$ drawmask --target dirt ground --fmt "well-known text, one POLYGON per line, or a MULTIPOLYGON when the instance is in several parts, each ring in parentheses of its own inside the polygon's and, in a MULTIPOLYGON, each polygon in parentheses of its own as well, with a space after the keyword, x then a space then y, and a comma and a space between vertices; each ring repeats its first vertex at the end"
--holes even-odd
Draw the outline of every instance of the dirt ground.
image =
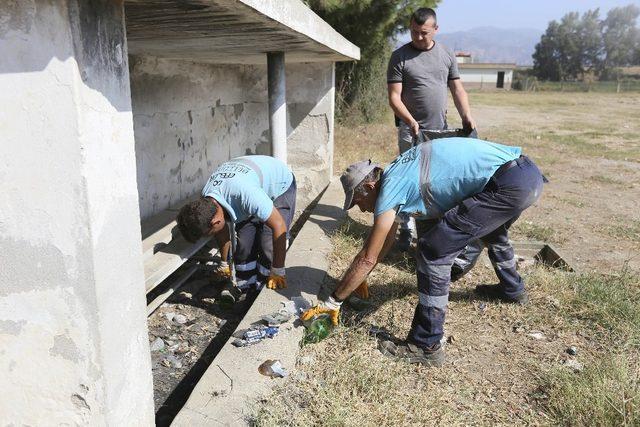
MULTIPOLYGON (((520 146, 540 167, 550 181, 536 206, 526 211, 514 228, 513 239, 524 238, 551 241, 580 270, 616 271, 626 263, 635 269, 640 268, 640 136, 640 94, 548 93, 513 92, 470 92, 470 101, 480 137, 491 141, 520 146)), ((388 123, 346 128, 337 127, 334 170, 341 171, 355 159, 372 158, 377 161, 388 162, 397 155, 395 130, 390 117, 388 123)), ((460 121, 454 107, 449 105, 449 127, 460 126, 460 121)))
MULTIPOLYGON (((320 344, 303 346, 295 372, 288 379, 282 380, 271 396, 255 408, 256 425, 432 425, 444 423, 455 425, 547 425, 562 424, 631 425, 639 418, 637 405, 627 406, 640 396, 637 344, 615 348, 614 310, 600 310, 611 294, 623 293, 614 306, 623 313, 626 295, 639 295, 640 282, 615 282, 628 270, 637 272, 640 266, 640 214, 638 210, 640 195, 640 95, 572 93, 501 93, 470 93, 472 109, 482 138, 519 146, 536 161, 550 181, 541 199, 514 224, 512 238, 549 241, 578 271, 610 274, 600 284, 599 279, 532 266, 522 269, 532 302, 525 307, 480 300, 472 294, 474 285, 495 282, 494 272, 481 265, 452 286, 445 329, 447 361, 441 369, 422 368, 387 359, 376 350, 376 341, 367 334, 371 325, 385 328, 401 339, 407 335, 418 298, 412 257, 395 252, 369 276, 373 306, 361 313, 344 308, 341 327, 320 344), (564 378, 571 385, 583 378, 596 378, 604 361, 615 357, 633 361, 630 380, 607 377, 596 387, 591 383, 562 392, 554 385, 564 378), (606 398, 589 400, 601 389, 613 390, 606 398), (601 403, 601 419, 587 411, 601 403), (630 382, 631 396, 623 387, 630 382)), ((336 129, 336 171, 361 158, 390 161, 396 153, 395 133, 390 121, 384 124, 336 129)), ((355 212, 333 239, 335 247, 328 286, 332 287, 360 248, 371 224, 370 215, 355 212)), ((637 306, 627 324, 637 324, 637 306)), ((454 127, 459 121, 451 114, 450 122, 454 127)))
POLYGON ((514 237, 543 237, 558 246, 580 271, 619 271, 625 262, 634 269, 640 268, 640 151, 640 96, 636 94, 605 94, 565 93, 526 94, 508 93, 492 95, 479 94, 471 99, 476 102, 475 115, 484 138, 513 145, 520 145, 540 166, 551 182, 546 186, 542 198, 535 208, 528 210, 514 230, 514 237))

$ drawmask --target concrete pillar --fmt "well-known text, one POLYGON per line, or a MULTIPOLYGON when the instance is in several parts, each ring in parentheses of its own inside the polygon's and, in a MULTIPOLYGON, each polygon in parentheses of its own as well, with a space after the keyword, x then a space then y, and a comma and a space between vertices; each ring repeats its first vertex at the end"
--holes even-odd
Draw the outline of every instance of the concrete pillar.
POLYGON ((148 345, 133 132, 123 2, 110 0, 0 1, 0 121, 0 138, 3 154, 0 158, 0 327, 0 418, 4 425, 152 425, 154 418, 150 356, 148 345))
POLYGON ((287 164, 287 122, 286 99, 285 64, 284 52, 269 52, 267 55, 268 77, 268 88, 269 120, 272 152, 272 156, 281 160, 287 164))

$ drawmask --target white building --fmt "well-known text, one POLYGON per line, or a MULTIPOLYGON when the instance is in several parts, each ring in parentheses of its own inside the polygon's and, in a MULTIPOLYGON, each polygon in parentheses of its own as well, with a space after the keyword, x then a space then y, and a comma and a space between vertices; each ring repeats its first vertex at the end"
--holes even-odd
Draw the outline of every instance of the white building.
POLYGON ((0 419, 3 425, 152 425, 154 421, 150 357, 147 337, 145 292, 177 268, 194 249, 182 241, 170 240, 175 210, 188 198, 198 193, 215 167, 227 159, 248 153, 273 154, 288 161, 297 177, 301 209, 330 181, 333 152, 334 62, 359 59, 359 50, 298 0, 29 0, 0 2, 0 138, 3 148, 0 170, 0 383, 0 419))
POLYGON ((471 55, 467 53, 456 53, 456 57, 458 64, 460 75, 465 88, 471 88, 487 90, 494 89, 501 89, 510 90, 513 77, 513 71, 516 67, 516 63, 476 63, 472 62, 471 55))

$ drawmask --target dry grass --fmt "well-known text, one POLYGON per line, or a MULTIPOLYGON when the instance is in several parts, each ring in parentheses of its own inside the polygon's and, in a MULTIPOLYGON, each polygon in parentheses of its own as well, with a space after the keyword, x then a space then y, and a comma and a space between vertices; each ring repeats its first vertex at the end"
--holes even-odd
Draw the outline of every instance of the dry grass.
MULTIPOLYGON (((367 334, 370 325, 385 327, 401 338, 408 332, 417 298, 412 261, 394 252, 388 262, 380 266, 371 277, 372 309, 363 313, 343 309, 342 325, 320 344, 303 346, 294 374, 278 386, 265 404, 256 408, 255 424, 264 426, 299 425, 330 426, 420 425, 444 424, 451 425, 538 424, 584 425, 591 419, 602 425, 632 425, 640 421, 639 390, 640 366, 637 355, 640 335, 640 285, 637 274, 625 273, 617 276, 575 275, 538 267, 524 271, 533 303, 526 307, 487 302, 485 307, 472 295, 471 286, 493 279, 490 268, 480 266, 452 288, 446 334, 453 340, 447 346, 448 362, 440 370, 417 367, 387 359, 376 350, 376 341, 367 334), (582 373, 575 373, 563 364, 572 357, 564 352, 569 345, 577 345, 579 352, 575 359, 586 366, 582 373), (527 334, 540 330, 546 338, 537 341, 527 334)), ((341 273, 362 244, 368 222, 361 215, 355 220, 350 219, 334 237, 331 278, 341 273)))
MULTIPOLYGON (((637 202, 640 196, 640 94, 545 93, 497 92, 474 92, 470 94, 474 115, 477 120, 481 137, 492 141, 521 146, 526 154, 533 158, 551 182, 546 186, 541 199, 535 207, 526 211, 520 221, 514 225, 513 239, 537 238, 561 245, 564 253, 573 254, 573 260, 581 270, 619 270, 628 258, 635 269, 640 269, 640 256, 635 255, 638 249, 634 223, 624 224, 626 218, 637 219, 637 202), (625 227, 631 231, 630 235, 625 234, 625 227)), ((369 158, 383 163, 391 161, 397 154, 396 133, 390 113, 383 123, 357 126, 337 127, 335 133, 336 142, 334 169, 338 174, 349 164, 357 160, 369 158)), ((449 105, 449 123, 451 127, 459 126, 460 122, 454 107, 449 105)))
MULTIPOLYGON (((418 296, 413 258, 395 252, 369 276, 373 308, 361 314, 344 308, 341 324, 327 340, 303 347, 291 376, 279 382, 271 397, 255 408, 253 422, 257 425, 369 426, 394 425, 640 425, 640 274, 621 267, 636 246, 637 212, 640 141, 632 135, 640 134, 640 95, 574 94, 471 93, 471 100, 483 138, 523 146, 551 180, 539 205, 527 211, 513 229, 514 238, 556 241, 564 252, 580 258, 581 275, 534 267, 523 271, 532 302, 526 307, 477 300, 471 289, 478 283, 492 283, 496 277, 489 267, 480 265, 452 287, 446 325, 448 362, 441 369, 418 368, 384 358, 376 349, 376 343, 367 333, 369 325, 385 327, 401 338, 408 332, 418 296), (584 365, 584 371, 575 373, 564 364, 572 358, 584 365), (576 345, 579 354, 570 357, 565 349, 576 345), (534 330, 543 333, 543 340, 528 336, 534 330)), ((386 163, 398 154, 391 116, 385 123, 336 129, 335 173, 363 157, 386 163)), ((372 218, 354 213, 335 236, 328 283, 330 288, 362 245, 372 218)), ((450 124, 456 126, 456 118, 451 114, 450 124)))

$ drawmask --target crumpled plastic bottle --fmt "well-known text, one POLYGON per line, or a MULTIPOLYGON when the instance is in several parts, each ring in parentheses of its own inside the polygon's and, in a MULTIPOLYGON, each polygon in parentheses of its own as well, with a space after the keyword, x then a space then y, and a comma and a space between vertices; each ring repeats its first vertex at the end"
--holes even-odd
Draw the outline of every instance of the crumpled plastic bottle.
POLYGON ((304 326, 306 327, 306 331, 304 339, 304 343, 316 343, 324 339, 329 335, 333 328, 333 323, 332 323, 329 315, 325 313, 322 313, 304 322, 304 326))
POLYGON ((272 378, 284 377, 288 375, 288 373, 283 367, 280 360, 274 360, 268 359, 259 366, 258 369, 259 373, 263 375, 268 376, 272 378))

